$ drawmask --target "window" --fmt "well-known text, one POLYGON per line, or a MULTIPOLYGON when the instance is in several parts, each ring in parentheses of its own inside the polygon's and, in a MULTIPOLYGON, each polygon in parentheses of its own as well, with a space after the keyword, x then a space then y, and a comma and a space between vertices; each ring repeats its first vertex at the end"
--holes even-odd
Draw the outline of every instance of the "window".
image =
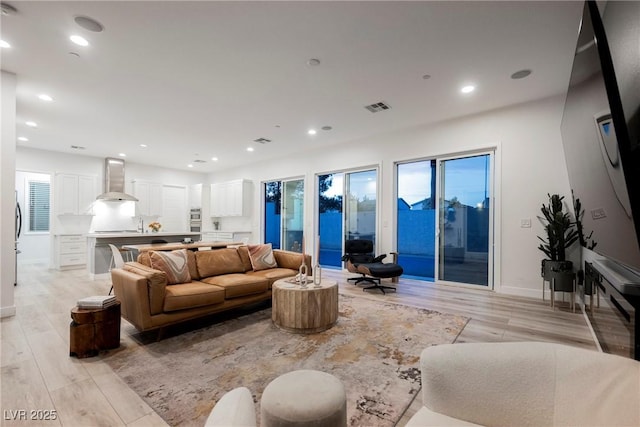
POLYGON ((28 229, 31 232, 49 232, 50 204, 50 183, 42 181, 33 181, 29 180, 27 185, 28 189, 27 199, 28 209, 28 216, 29 220, 28 229))

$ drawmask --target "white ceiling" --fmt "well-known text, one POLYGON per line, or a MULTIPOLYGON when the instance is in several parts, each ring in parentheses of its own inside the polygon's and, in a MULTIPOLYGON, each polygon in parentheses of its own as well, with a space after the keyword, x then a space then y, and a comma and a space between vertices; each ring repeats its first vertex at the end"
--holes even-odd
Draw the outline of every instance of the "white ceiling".
POLYGON ((30 138, 22 146, 101 157, 126 153, 128 161, 207 173, 286 154, 326 146, 397 129, 466 115, 566 92, 583 2, 313 2, 115 1, 26 2, 9 0, 19 13, 1 17, 1 37, 13 46, 1 52, 2 69, 17 74, 17 135, 30 138), (83 29, 73 21, 77 15, 92 17, 105 27, 99 34, 83 29), (372 114, 363 106, 383 100, 393 108, 372 114), (83 35, 92 45, 79 48, 68 40, 71 34, 83 35), (526 79, 512 80, 509 75, 524 68, 534 72, 526 79), (458 88, 471 81, 478 89, 470 95, 461 95, 458 88), (35 97, 42 92, 52 95, 55 101, 47 104, 35 97), (319 67, 306 65, 310 57, 321 60, 319 67), (39 123, 36 130, 23 125, 28 119, 39 123), (273 140, 263 146, 252 141, 261 137, 273 140), (309 128, 319 129, 317 136, 306 135, 309 128), (207 162, 187 168, 197 158, 207 162), (321 126, 333 126, 332 131, 320 131, 321 126), (256 147, 253 153, 245 152, 248 146, 256 147), (73 150, 72 145, 83 146, 84 150, 73 150))

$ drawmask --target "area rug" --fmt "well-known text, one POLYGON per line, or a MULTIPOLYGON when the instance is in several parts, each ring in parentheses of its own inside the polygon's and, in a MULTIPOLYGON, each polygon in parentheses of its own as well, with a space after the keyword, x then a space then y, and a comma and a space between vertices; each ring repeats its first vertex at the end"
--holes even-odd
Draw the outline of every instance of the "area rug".
MULTIPOLYGON (((171 426, 202 426, 215 403, 228 391, 243 385, 252 391, 258 415, 261 394, 268 383, 281 374, 298 369, 313 369, 331 373, 342 381, 347 391, 347 413, 349 426, 394 426, 420 389, 419 356, 424 347, 453 342, 467 323, 468 318, 353 296, 339 295, 339 322, 327 331, 311 335, 292 334, 281 330, 272 324, 270 308, 144 345, 132 344, 104 356, 106 363, 171 426)), ((313 401, 312 394, 299 399, 313 401)))

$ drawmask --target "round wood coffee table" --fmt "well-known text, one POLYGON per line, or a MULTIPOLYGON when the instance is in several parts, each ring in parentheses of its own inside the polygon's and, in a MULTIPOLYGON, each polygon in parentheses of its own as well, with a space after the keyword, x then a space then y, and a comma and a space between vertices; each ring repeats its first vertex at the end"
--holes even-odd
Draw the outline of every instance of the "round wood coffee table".
POLYGON ((275 281, 272 286, 272 320, 274 324, 284 330, 294 333, 315 333, 329 329, 337 322, 338 314, 338 286, 336 281, 323 279, 320 286, 316 287, 312 282, 304 288, 298 284, 290 283, 291 278, 275 281))

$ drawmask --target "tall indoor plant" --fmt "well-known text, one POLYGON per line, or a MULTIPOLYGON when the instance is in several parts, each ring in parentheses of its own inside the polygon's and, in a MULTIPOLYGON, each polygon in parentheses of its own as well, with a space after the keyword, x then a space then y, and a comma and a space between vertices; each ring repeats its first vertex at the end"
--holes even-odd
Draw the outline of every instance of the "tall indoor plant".
MULTIPOLYGON (((569 213, 564 210, 563 202, 564 197, 557 194, 549 195, 549 205, 543 203, 541 208, 542 216, 539 218, 545 227, 546 239, 542 237, 538 236, 542 243, 537 247, 548 257, 542 261, 542 272, 544 279, 550 281, 554 278, 567 277, 567 274, 562 275, 554 273, 565 273, 573 268, 572 262, 566 259, 566 250, 574 244, 579 238, 575 222, 572 221, 569 213)), ((556 281, 555 290, 571 290, 566 288, 573 285, 563 283, 556 281)))

